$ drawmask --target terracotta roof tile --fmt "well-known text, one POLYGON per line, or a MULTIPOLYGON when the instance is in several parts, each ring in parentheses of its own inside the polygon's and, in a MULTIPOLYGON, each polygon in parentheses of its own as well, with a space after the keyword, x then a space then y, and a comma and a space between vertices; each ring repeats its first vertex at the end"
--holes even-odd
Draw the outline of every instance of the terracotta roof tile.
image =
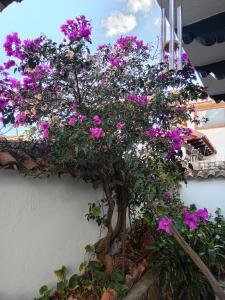
POLYGON ((194 164, 193 165, 194 170, 187 170, 186 175, 187 179, 195 179, 193 178, 199 179, 218 178, 225 178, 225 162, 223 161, 201 161, 194 164))
POLYGON ((18 169, 22 173, 29 173, 31 172, 36 175, 46 175, 54 167, 49 165, 46 161, 40 158, 35 159, 26 153, 23 149, 22 144, 24 145, 26 142, 26 138, 22 136, 20 137, 4 137, 0 136, 0 168, 13 169, 18 169))

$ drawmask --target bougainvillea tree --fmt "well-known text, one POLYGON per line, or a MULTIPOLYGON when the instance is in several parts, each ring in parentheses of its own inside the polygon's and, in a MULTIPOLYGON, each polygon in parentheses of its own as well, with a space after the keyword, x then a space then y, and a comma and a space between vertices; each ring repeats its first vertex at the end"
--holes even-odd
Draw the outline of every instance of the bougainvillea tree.
POLYGON ((153 200, 156 192, 159 198, 169 194, 165 187, 172 187, 176 181, 184 176, 180 161, 180 152, 185 136, 191 132, 182 126, 191 117, 191 100, 205 97, 204 89, 194 83, 195 77, 193 67, 184 55, 183 71, 169 71, 167 64, 154 64, 151 58, 151 47, 133 36, 119 38, 114 45, 100 45, 95 53, 91 53, 88 46, 91 42, 91 26, 84 16, 72 20, 68 20, 60 27, 64 38, 59 45, 45 36, 41 36, 33 40, 21 40, 17 33, 8 34, 4 47, 9 60, 0 67, 1 81, 0 112, 3 125, 11 124, 15 127, 21 126, 29 129, 30 148, 33 156, 42 157, 51 165, 53 174, 66 172, 102 188, 105 193, 105 202, 106 212, 103 220, 107 230, 106 235, 95 243, 95 252, 97 257, 104 265, 108 273, 112 273, 112 260, 110 254, 110 248, 114 240, 121 233, 128 206, 141 207, 148 201, 153 200), (112 225, 113 214, 116 214, 116 224, 112 225))

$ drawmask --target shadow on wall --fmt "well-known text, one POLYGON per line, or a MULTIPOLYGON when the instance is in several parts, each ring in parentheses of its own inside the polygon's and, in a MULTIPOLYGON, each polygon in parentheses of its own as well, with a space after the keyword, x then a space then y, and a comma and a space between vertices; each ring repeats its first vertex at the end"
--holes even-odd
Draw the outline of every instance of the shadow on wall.
POLYGON ((64 264, 70 268, 72 272, 77 271, 80 263, 84 258, 84 249, 85 245, 95 242, 99 237, 99 228, 93 223, 89 222, 84 218, 88 210, 88 203, 97 200, 101 199, 103 194, 101 190, 93 190, 92 186, 85 183, 69 177, 63 178, 52 178, 36 179, 25 177, 13 171, 0 170, 0 188, 1 192, 0 201, 0 237, 1 241, 0 252, 0 276, 1 280, 0 289, 0 299, 9 300, 30 300, 37 296, 38 288, 44 284, 54 284, 54 276, 53 271, 59 268, 64 264))

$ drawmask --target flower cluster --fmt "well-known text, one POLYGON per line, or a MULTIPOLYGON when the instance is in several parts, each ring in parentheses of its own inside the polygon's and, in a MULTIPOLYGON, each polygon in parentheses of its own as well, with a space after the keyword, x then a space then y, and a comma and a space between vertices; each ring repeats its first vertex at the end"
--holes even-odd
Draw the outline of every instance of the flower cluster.
POLYGON ((0 110, 4 110, 6 107, 8 103, 6 99, 2 97, 0 99, 0 110))
POLYGON ((24 126, 26 122, 26 114, 23 112, 18 113, 15 117, 15 121, 14 128, 16 128, 20 126, 24 126))
POLYGON ((200 209, 195 213, 190 213, 186 208, 183 212, 183 220, 184 222, 189 228, 194 230, 195 229, 199 226, 199 222, 200 220, 204 223, 202 224, 206 224, 206 223, 208 216, 208 211, 205 207, 204 209, 200 209))
POLYGON ((180 150, 184 142, 184 136, 189 136, 191 135, 191 131, 189 128, 185 128, 177 130, 171 130, 166 132, 162 131, 161 130, 159 127, 155 127, 150 129, 145 132, 146 136, 151 138, 152 140, 156 140, 161 138, 163 140, 171 143, 171 145, 168 152, 166 156, 167 159, 170 159, 176 152, 180 150))
POLYGON ((39 51, 41 47, 41 43, 43 42, 44 38, 43 36, 40 37, 33 40, 27 39, 23 41, 23 46, 26 51, 30 51, 35 52, 39 51))
POLYGON ((41 132, 44 139, 48 139, 49 137, 49 131, 50 125, 48 121, 42 121, 39 126, 41 132))
POLYGON ((99 139, 105 136, 105 133, 103 129, 102 128, 98 128, 94 127, 96 128, 90 128, 90 134, 91 138, 95 140, 98 139, 99 139))
MULTIPOLYGON (((115 46, 116 48, 118 47, 122 50, 128 51, 126 50, 131 50, 133 51, 142 49, 147 50, 148 48, 148 46, 146 45, 144 45, 143 41, 136 38, 138 37, 135 36, 128 36, 124 37, 120 37, 116 42, 115 46)), ((125 54, 126 56, 126 51, 125 54)))
POLYGON ((134 102, 138 103, 144 106, 148 104, 149 102, 149 100, 147 96, 135 95, 129 95, 128 94, 127 99, 133 102, 134 102))
POLYGON ((92 29, 89 22, 86 20, 85 16, 81 16, 74 19, 70 19, 68 20, 63 24, 62 24, 60 28, 64 35, 71 41, 77 41, 83 38, 88 41, 90 41, 90 38, 92 29))
POLYGON ((109 58, 109 63, 114 67, 122 67, 120 66, 126 65, 127 62, 123 58, 112 53, 109 58))
MULTIPOLYGON (((197 229, 199 225, 201 222, 205 225, 209 215, 208 216, 208 211, 205 207, 204 209, 198 209, 196 213, 192 213, 185 209, 182 211, 183 217, 183 221, 186 226, 190 229, 193 230, 197 229)), ((171 228, 172 223, 173 223, 171 219, 166 217, 162 217, 159 221, 157 230, 160 231, 160 230, 165 232, 169 235, 173 234, 172 233, 171 228)))
POLYGON ((161 230, 165 232, 169 235, 172 235, 171 229, 172 221, 171 219, 164 217, 162 217, 159 222, 157 230, 159 230, 157 231, 161 230))
POLYGON ((6 40, 4 44, 5 51, 7 56, 12 56, 21 59, 23 59, 23 55, 21 51, 21 39, 19 37, 17 32, 10 33, 12 34, 7 35, 6 40))

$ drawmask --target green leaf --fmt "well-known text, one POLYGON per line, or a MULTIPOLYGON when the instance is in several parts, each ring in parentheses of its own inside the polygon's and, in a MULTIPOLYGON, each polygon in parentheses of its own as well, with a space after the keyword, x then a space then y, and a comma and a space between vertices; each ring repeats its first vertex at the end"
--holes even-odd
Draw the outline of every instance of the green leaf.
POLYGON ((80 280, 80 276, 76 274, 74 274, 74 276, 73 274, 69 280, 69 282, 68 287, 72 289, 73 289, 78 285, 80 280))
POLYGON ((122 282, 124 279, 124 277, 123 272, 117 269, 115 269, 112 274, 112 278, 111 276, 112 281, 118 282, 122 282))
POLYGON ((96 207, 92 207, 91 210, 92 214, 96 217, 100 216, 101 214, 101 207, 97 206, 96 207))
POLYGON ((58 291, 62 290, 66 288, 66 282, 62 281, 60 282, 58 282, 57 285, 57 291, 58 291))
POLYGON ((46 285, 42 286, 39 290, 39 293, 41 296, 46 294, 49 290, 48 286, 46 285))
POLYGON ((64 283, 66 280, 66 276, 68 272, 68 269, 64 266, 62 266, 62 268, 58 270, 55 270, 54 272, 57 278, 58 283, 59 282, 63 281, 64 283))

